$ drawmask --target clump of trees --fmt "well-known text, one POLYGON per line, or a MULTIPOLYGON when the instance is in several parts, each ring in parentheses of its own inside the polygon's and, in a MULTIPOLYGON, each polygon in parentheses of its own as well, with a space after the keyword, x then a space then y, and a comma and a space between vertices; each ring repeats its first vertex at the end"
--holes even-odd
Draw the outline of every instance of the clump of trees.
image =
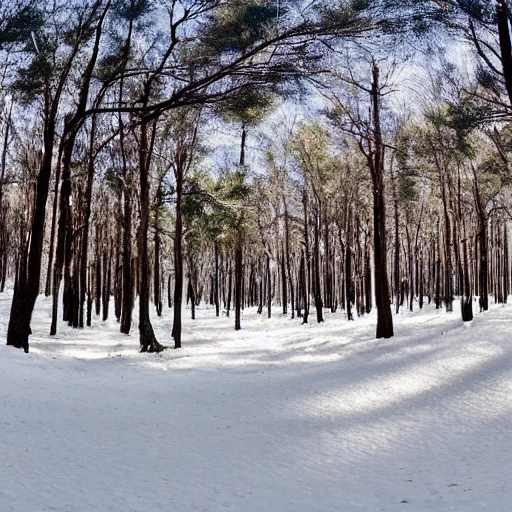
MULTIPOLYGON (((460 296, 463 321, 472 320, 474 295, 483 311, 489 307, 489 294, 498 302, 506 302, 510 287, 508 211, 512 58, 508 3, 460 2, 315 2, 304 6, 297 2, 252 0, 179 1, 135 0, 95 0, 81 4, 18 0, 0 8, 0 291, 11 279, 14 289, 6 343, 28 352, 32 312, 40 292, 52 297, 51 335, 56 335, 59 316, 77 329, 115 315, 122 333, 131 332, 136 302, 141 352, 160 352, 171 343, 156 339, 150 319, 151 307, 161 316, 165 301, 173 310, 173 347, 181 348, 183 303, 190 303, 192 317, 201 302, 214 306, 217 316, 234 314, 234 329, 241 329, 243 308, 254 306, 271 317, 278 305, 283 315, 308 323, 312 306, 318 323, 341 310, 349 320, 377 309, 376 337, 393 337, 393 311, 423 306, 425 300, 451 312, 454 298, 460 296), (410 38, 428 52, 425 35, 452 40, 461 35, 477 62, 473 79, 457 76, 455 68, 431 81, 432 100, 408 95, 409 109, 401 114, 392 102, 400 85, 382 55, 410 38), (216 149, 218 127, 229 133, 233 150, 223 158, 216 149), (283 129, 276 106, 288 113, 300 105, 297 121, 283 129), (264 141, 262 134, 271 126, 282 126, 264 141), (317 103, 311 122, 304 104, 317 103)), ((406 59, 397 50, 395 60, 406 59)))

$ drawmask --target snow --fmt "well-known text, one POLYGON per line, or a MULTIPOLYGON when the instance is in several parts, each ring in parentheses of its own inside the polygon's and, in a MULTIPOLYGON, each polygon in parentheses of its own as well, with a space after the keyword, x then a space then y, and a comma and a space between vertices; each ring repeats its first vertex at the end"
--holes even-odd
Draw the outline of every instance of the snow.
MULTIPOLYGON (((204 511, 269 512, 436 511, 491 512, 509 511, 512 495, 512 306, 495 306, 465 325, 457 312, 449 314, 427 305, 422 311, 395 314, 395 337, 388 340, 374 340, 375 319, 373 315, 347 322, 342 312, 326 315, 326 323, 303 325, 282 316, 276 308, 273 319, 246 309, 241 332, 233 331, 233 318, 215 318, 214 309, 198 309, 195 322, 185 311, 183 349, 159 354, 138 354, 137 330, 127 337, 119 333, 115 321, 96 321, 93 329, 73 330, 61 322, 57 337, 48 337, 51 301, 40 297, 34 315, 30 354, 4 346, 11 294, 0 294, 0 510, 4 512, 75 511, 204 511)), ((159 341, 170 345, 171 312, 166 310, 163 318, 153 321, 159 341)))

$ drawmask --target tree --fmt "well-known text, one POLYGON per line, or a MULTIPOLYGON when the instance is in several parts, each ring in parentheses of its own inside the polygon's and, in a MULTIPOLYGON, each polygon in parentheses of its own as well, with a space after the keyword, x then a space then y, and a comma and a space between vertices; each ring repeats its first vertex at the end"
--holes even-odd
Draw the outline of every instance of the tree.
POLYGON ((329 239, 329 220, 327 216, 333 193, 333 182, 335 182, 340 171, 340 161, 333 156, 329 134, 318 122, 304 127, 297 133, 294 148, 295 157, 304 176, 304 184, 305 234, 305 244, 306 254, 309 254, 309 222, 307 210, 312 208, 313 244, 313 292, 317 319, 319 323, 324 321, 323 316, 324 301, 322 295, 322 288, 329 289, 330 276, 329 239), (327 234, 327 239, 324 244, 324 266, 326 271, 325 279, 321 279, 321 250, 320 235, 324 230, 327 234))
MULTIPOLYGON (((260 122, 271 106, 273 98, 270 91, 249 87, 244 89, 243 93, 238 92, 219 105, 219 111, 224 120, 239 122, 241 126, 241 136, 239 160, 239 169, 234 175, 242 181, 238 184, 241 191, 244 186, 243 182, 246 174, 246 144, 248 128, 260 122)), ((235 330, 241 329, 242 287, 243 257, 243 214, 235 219, 235 298, 235 330)), ((244 11, 249 18, 247 22, 257 31, 260 23, 253 25, 251 21, 253 16, 264 19, 268 16, 272 17, 274 12, 262 7, 261 9, 244 11)), ((241 32, 236 39, 225 43, 230 45, 237 44, 244 49, 247 43, 245 34, 241 32)), ((232 199, 239 200, 243 198, 236 192, 232 199)), ((270 308, 270 299, 268 303, 270 308)))
MULTIPOLYGON (((97 2, 95 10, 91 14, 98 16, 94 30, 93 48, 82 75, 82 79, 77 92, 78 96, 77 104, 74 113, 68 112, 65 119, 64 129, 61 139, 59 151, 59 160, 60 168, 57 176, 61 177, 62 183, 60 191, 60 202, 56 252, 54 266, 52 322, 49 335, 56 335, 57 321, 58 301, 65 255, 66 242, 72 236, 70 200, 71 192, 71 169, 75 143, 78 134, 85 120, 84 114, 88 104, 90 87, 100 48, 100 44, 104 21, 111 4, 108 0, 103 7, 101 2, 97 2)), ((50 257, 49 266, 53 263, 50 257)), ((55 179, 57 186, 59 180, 55 179)))
POLYGON ((361 105, 357 104, 354 108, 350 109, 350 102, 347 106, 340 98, 334 97, 334 108, 330 111, 329 116, 344 132, 352 135, 355 139, 368 167, 372 181, 373 207, 374 276, 375 288, 375 299, 377 310, 377 319, 376 338, 388 338, 393 336, 393 323, 390 304, 387 257, 385 181, 385 151, 386 147, 383 137, 381 123, 381 114, 383 91, 389 86, 385 83, 381 85, 379 67, 373 59, 371 65, 371 73, 372 79, 369 87, 356 80, 353 75, 348 80, 349 85, 368 95, 370 102, 368 114, 364 114, 361 105))
POLYGON ((191 169, 196 159, 196 150, 200 117, 200 110, 187 110, 183 109, 174 112, 174 116, 168 116, 167 123, 166 137, 169 141, 171 158, 171 164, 175 181, 176 210, 174 236, 174 267, 175 267, 173 324, 172 335, 174 339, 174 348, 181 348, 181 334, 182 298, 184 281, 183 270, 184 263, 183 252, 183 213, 184 193, 187 174, 191 169))
MULTIPOLYGON (((83 7, 71 6, 65 7, 71 17, 61 29, 60 36, 66 39, 66 53, 55 67, 52 55, 55 45, 46 40, 41 32, 34 36, 31 60, 28 67, 19 70, 19 79, 14 81, 12 87, 26 102, 38 97, 43 101, 44 128, 43 145, 44 151, 38 175, 34 210, 30 230, 30 244, 22 258, 27 261, 25 270, 17 280, 12 303, 7 336, 7 344, 19 348, 23 348, 27 353, 29 349, 28 338, 31 332, 30 323, 33 310, 39 291, 39 285, 44 232, 44 224, 46 216, 46 203, 51 175, 57 122, 62 99, 70 75, 80 51, 88 43, 98 21, 99 10, 104 2, 97 0, 94 4, 83 7)), ((46 13, 49 20, 58 13, 50 11, 46 13)))

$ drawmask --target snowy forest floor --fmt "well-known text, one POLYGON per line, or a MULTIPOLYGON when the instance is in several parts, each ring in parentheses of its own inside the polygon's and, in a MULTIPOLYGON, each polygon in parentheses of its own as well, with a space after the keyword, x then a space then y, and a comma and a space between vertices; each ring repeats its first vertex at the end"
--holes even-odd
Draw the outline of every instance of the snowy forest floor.
MULTIPOLYGON (((347 322, 343 313, 327 314, 325 323, 305 325, 282 316, 276 307, 272 320, 246 309, 240 332, 234 333, 233 318, 215 318, 213 309, 198 309, 195 322, 185 310, 183 350, 167 350, 159 355, 139 354, 136 328, 129 337, 119 334, 115 321, 95 321, 93 328, 74 330, 61 323, 57 337, 49 338, 51 300, 39 298, 34 315, 30 354, 4 346, 11 294, 0 294, 0 508, 1 512, 88 511, 186 512, 190 511, 283 512, 421 511, 509 512, 512 504, 512 305, 497 306, 464 325, 457 310, 451 315, 427 305, 422 311, 394 314, 396 336, 388 340, 374 340, 375 315, 347 322)), ((155 331, 161 343, 170 344, 171 314, 167 308, 162 319, 155 319, 155 331)))

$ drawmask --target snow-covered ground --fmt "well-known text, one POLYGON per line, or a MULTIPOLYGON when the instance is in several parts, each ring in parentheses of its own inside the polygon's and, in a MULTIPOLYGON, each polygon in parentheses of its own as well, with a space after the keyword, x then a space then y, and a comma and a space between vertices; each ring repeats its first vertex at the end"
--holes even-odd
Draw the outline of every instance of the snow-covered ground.
MULTIPOLYGON (((9 293, 0 295, 0 511, 31 512, 47 511, 186 512, 190 511, 283 512, 422 511, 509 512, 512 508, 512 306, 495 306, 465 326, 458 313, 448 314, 428 306, 422 311, 395 316, 395 337, 389 340, 374 340, 374 316, 348 323, 342 313, 326 314, 326 323, 307 325, 282 317, 276 308, 272 320, 246 309, 241 332, 234 333, 231 318, 216 318, 212 309, 199 309, 194 323, 186 313, 182 351, 168 350, 159 355, 139 354, 136 330, 129 337, 118 334, 115 322, 96 322, 92 329, 74 330, 61 323, 57 338, 48 337, 50 301, 40 298, 35 310, 30 354, 4 346, 10 301, 9 293)), ((170 344, 171 315, 167 309, 164 320, 155 320, 155 331, 163 344, 170 344)))

